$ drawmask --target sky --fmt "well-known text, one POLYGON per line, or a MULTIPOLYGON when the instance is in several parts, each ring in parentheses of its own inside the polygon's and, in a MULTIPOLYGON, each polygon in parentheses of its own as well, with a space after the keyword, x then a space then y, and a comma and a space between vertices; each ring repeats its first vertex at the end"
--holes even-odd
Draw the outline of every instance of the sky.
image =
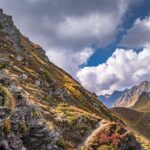
POLYGON ((86 88, 91 91, 96 93, 97 95, 110 94, 116 90, 122 90, 137 84, 145 80, 150 80, 150 4, 150 0, 74 0, 9 0, 1 0, 0 5, 7 14, 12 15, 16 26, 19 28, 22 33, 36 43, 40 44, 45 50, 50 60, 73 76, 77 80, 86 88))

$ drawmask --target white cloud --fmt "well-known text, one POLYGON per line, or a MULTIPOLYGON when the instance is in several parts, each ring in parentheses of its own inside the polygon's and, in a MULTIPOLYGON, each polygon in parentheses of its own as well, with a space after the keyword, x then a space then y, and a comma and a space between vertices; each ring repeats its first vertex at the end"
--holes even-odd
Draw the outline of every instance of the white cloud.
POLYGON ((51 61, 53 62, 57 62, 57 65, 62 68, 63 68, 68 72, 70 72, 75 78, 76 72, 80 71, 79 70, 79 66, 82 64, 86 64, 88 60, 94 52, 94 50, 92 48, 88 47, 84 49, 81 50, 83 51, 77 52, 75 54, 75 51, 72 55, 72 52, 67 50, 66 52, 65 50, 58 52, 58 50, 54 49, 50 50, 52 51, 47 51, 47 54, 51 61))
POLYGON ((133 25, 133 27, 128 30, 126 35, 123 38, 120 45, 123 46, 130 48, 148 47, 150 47, 150 16, 142 20, 141 19, 137 19, 133 25))
POLYGON ((69 40, 70 39, 74 40, 75 43, 80 43, 81 47, 88 45, 90 42, 94 42, 101 47, 101 46, 105 46, 112 41, 115 36, 116 31, 119 24, 120 22, 121 17, 120 13, 119 16, 114 23, 114 18, 115 14, 108 14, 97 12, 97 13, 86 15, 88 16, 84 16, 80 17, 81 16, 75 17, 66 17, 64 21, 59 23, 57 33, 59 36, 61 38, 69 40), (82 43, 79 42, 82 41, 82 43))
POLYGON ((105 94, 109 94, 116 90, 120 90, 139 83, 145 80, 150 80, 150 49, 144 47, 143 51, 142 51, 138 53, 133 50, 116 49, 116 50, 112 55, 107 61, 107 62, 94 67, 86 67, 80 70, 77 74, 77 78, 79 79, 83 86, 87 88, 87 89, 97 93, 98 95, 105 94))
MULTIPOLYGON (((81 60, 77 61, 77 57, 81 57, 80 55, 84 53, 84 49, 91 43, 93 43, 98 47, 103 47, 112 42, 115 38, 117 31, 118 27, 122 20, 122 18, 127 9, 130 4, 128 0, 91 0, 53 0, 21 0, 23 1, 17 0, 13 1, 7 0, 1 0, 0 4, 4 11, 5 12, 13 16, 15 23, 23 33, 27 36, 32 40, 36 42, 46 49, 48 55, 51 61, 60 66, 74 76, 74 72, 73 68, 77 71, 79 66, 83 63, 81 60), (71 64, 77 66, 71 66, 71 64)), ((85 63, 88 60, 84 60, 85 63)), ((84 58, 90 58, 86 57, 84 58)))

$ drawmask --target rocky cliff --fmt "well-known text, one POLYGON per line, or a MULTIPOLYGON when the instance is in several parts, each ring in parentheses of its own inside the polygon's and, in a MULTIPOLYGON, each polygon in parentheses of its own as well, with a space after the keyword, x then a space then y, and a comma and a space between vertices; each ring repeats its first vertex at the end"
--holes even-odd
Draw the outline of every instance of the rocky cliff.
POLYGON ((4 14, 2 9, 0 9, 0 150, 54 150, 95 149, 108 148, 125 150, 132 149, 139 150, 142 148, 134 136, 125 126, 121 124, 117 117, 100 102, 94 94, 86 90, 76 81, 72 77, 49 61, 43 49, 38 45, 33 43, 27 38, 23 36, 13 23, 12 17, 4 14), (93 138, 92 133, 97 129, 97 132, 93 138), (90 139, 92 140, 85 140, 90 139))

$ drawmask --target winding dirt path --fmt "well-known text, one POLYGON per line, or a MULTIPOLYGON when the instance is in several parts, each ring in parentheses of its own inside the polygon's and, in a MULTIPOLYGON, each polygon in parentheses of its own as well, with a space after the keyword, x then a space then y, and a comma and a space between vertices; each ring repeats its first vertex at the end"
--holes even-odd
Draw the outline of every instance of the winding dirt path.
POLYGON ((106 124, 103 124, 107 122, 105 120, 101 120, 98 124, 97 128, 94 130, 89 132, 89 135, 88 133, 87 138, 86 136, 84 140, 77 148, 77 150, 81 150, 81 148, 85 146, 85 148, 87 144, 88 146, 88 144, 100 131, 105 125, 106 124))

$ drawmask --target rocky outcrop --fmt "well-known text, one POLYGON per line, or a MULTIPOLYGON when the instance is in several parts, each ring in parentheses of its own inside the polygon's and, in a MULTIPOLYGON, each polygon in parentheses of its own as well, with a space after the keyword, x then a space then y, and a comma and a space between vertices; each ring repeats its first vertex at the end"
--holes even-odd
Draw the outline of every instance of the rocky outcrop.
POLYGON ((12 18, 11 16, 4 14, 2 8, 0 11, 0 26, 1 24, 0 28, 3 33, 5 33, 7 39, 11 41, 13 43, 17 50, 21 50, 21 47, 19 46, 20 44, 20 33, 19 31, 13 23, 12 18))
MULTIPOLYGON (((47 127, 46 122, 42 114, 42 110, 35 105, 31 103, 29 103, 28 97, 28 93, 24 91, 21 87, 18 87, 15 83, 15 81, 12 85, 10 80, 7 85, 2 82, 0 83, 4 85, 2 86, 6 86, 13 95, 14 99, 13 103, 15 103, 15 108, 11 109, 5 106, 1 106, 0 111, 0 129, 2 134, 0 136, 0 147, 4 147, 4 149, 9 150, 9 149, 22 150, 27 148, 28 150, 33 149, 42 150, 48 150, 52 148, 55 144, 59 136, 57 132, 52 129, 51 130, 47 127)), ((2 79, 7 79, 3 77, 5 76, 3 73, 2 79)), ((5 93, 3 94, 7 94, 9 93, 5 93)))

